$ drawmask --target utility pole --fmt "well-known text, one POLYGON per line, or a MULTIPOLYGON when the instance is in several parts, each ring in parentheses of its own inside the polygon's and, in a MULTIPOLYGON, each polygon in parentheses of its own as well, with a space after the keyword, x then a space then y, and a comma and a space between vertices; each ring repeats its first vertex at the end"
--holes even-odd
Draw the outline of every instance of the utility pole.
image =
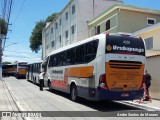
POLYGON ((2 80, 2 39, 1 28, 1 24, 0 26, 0 80, 2 80))
POLYGON ((93 0, 93 20, 95 16, 95 9, 94 4, 95 6, 95 1, 93 0))

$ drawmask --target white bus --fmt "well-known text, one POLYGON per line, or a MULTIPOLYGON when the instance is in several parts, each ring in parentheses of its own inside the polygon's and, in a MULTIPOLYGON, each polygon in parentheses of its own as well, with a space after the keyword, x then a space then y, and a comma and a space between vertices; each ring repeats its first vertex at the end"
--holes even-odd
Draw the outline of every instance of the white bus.
POLYGON ((42 62, 36 62, 28 64, 27 65, 27 72, 26 76, 27 80, 28 80, 34 83, 35 84, 39 84, 39 75, 42 70, 42 62))
POLYGON ((146 59, 145 54, 145 45, 143 39, 127 35, 121 34, 101 34, 64 47, 54 51, 49 54, 44 63, 44 70, 46 73, 44 77, 44 85, 49 87, 50 90, 53 89, 59 90, 70 94, 73 101, 76 101, 78 97, 82 97, 89 100, 130 100, 137 99, 142 97, 144 92, 143 83, 143 79, 146 59))

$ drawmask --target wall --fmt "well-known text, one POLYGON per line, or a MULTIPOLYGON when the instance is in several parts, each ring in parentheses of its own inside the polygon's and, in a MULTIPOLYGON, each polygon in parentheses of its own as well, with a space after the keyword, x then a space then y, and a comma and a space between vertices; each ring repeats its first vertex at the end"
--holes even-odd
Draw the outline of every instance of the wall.
POLYGON ((150 74, 152 78, 150 90, 150 96, 155 99, 159 99, 160 101, 160 73, 159 75, 160 67, 160 56, 156 56, 152 57, 148 57, 146 61, 147 65, 146 66, 148 73, 150 73, 150 74))
POLYGON ((138 35, 136 36, 142 37, 144 39, 148 38, 153 37, 153 49, 156 50, 160 50, 160 34, 159 36, 160 30, 160 26, 159 28, 151 30, 141 33, 138 35))
MULTIPOLYGON (((97 25, 95 25, 96 23, 88 28, 88 22, 92 20, 98 16, 102 13, 107 9, 116 4, 120 4, 123 3, 119 0, 86 0, 88 1, 84 0, 78 0, 79 7, 78 8, 78 12, 79 10, 78 15, 78 38, 77 36, 78 41, 81 40, 82 40, 95 35, 94 29, 93 28, 97 25), (92 29, 91 31, 89 30, 92 29)), ((98 23, 104 20, 105 18, 99 21, 98 22, 98 23)), ((102 29, 101 31, 103 31, 102 29)), ((111 14, 112 16, 112 13, 111 14)))
POLYGON ((148 19, 146 18, 152 18, 156 19, 156 23, 160 22, 160 13, 159 11, 159 16, 157 11, 139 8, 137 8, 135 7, 123 5, 116 9, 117 6, 113 7, 109 9, 99 16, 100 19, 95 22, 94 23, 89 25, 90 32, 90 36, 94 36, 95 34, 95 29, 99 24, 101 28, 100 33, 107 32, 113 33, 114 32, 123 32, 132 33, 139 30, 149 26, 151 25, 148 25, 148 19), (105 23, 109 18, 111 23, 110 28, 112 28, 108 31, 105 31, 105 23), (107 12, 109 11, 112 10, 112 12, 108 13, 108 15, 107 12), (101 18, 103 15, 105 16, 101 18), (106 15, 105 14, 106 13, 107 15, 106 15))
POLYGON ((117 9, 113 11, 101 19, 90 26, 90 36, 94 36, 95 34, 95 30, 96 26, 100 25, 100 32, 102 33, 106 31, 105 28, 106 25, 105 25, 108 19, 109 21, 110 19, 110 28, 109 32, 111 33, 115 33, 119 31, 117 31, 118 29, 118 9, 117 9))
POLYGON ((160 22, 160 15, 159 15, 148 13, 141 12, 128 10, 120 9, 120 11, 118 17, 118 22, 119 28, 118 26, 118 31, 123 32, 127 32, 131 33, 146 27, 149 26, 147 22, 147 18, 155 18, 157 22, 160 22))

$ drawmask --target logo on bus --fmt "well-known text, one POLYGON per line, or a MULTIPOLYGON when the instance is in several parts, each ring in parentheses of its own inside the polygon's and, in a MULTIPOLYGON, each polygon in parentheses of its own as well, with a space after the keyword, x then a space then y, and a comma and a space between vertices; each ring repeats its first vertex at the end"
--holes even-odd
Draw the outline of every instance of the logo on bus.
POLYGON ((106 49, 108 50, 106 51, 111 51, 112 49, 111 45, 107 45, 106 49))

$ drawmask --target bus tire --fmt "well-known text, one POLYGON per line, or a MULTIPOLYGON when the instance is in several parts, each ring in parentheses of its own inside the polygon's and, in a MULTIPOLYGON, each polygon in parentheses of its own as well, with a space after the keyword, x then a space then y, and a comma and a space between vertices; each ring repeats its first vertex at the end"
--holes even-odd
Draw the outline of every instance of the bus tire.
POLYGON ((77 88, 75 84, 72 84, 71 87, 70 93, 71 97, 71 100, 75 102, 78 100, 77 92, 77 88))

